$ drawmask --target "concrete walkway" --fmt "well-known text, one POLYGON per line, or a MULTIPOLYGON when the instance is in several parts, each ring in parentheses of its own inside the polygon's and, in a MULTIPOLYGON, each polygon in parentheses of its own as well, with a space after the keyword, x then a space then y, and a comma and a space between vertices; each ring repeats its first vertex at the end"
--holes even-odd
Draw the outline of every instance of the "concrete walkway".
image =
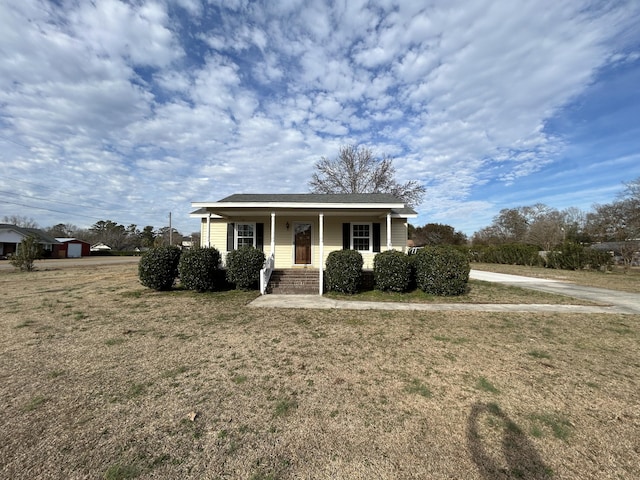
POLYGON ((640 295, 597 288, 580 286, 566 282, 471 270, 470 278, 484 281, 495 282, 583 299, 607 305, 602 306, 536 304, 469 304, 465 303, 453 304, 432 304, 336 300, 317 295, 262 295, 249 304, 250 307, 259 308, 323 309, 382 310, 427 311, 477 311, 500 312, 539 312, 640 314, 640 295))

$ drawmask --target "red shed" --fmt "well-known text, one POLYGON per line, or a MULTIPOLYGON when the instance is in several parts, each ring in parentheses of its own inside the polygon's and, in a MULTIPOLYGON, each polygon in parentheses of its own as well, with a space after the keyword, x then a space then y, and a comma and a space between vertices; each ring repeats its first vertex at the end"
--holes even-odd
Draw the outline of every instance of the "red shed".
POLYGON ((74 238, 55 238, 61 244, 56 247, 58 258, 78 258, 88 256, 90 256, 90 243, 74 238))

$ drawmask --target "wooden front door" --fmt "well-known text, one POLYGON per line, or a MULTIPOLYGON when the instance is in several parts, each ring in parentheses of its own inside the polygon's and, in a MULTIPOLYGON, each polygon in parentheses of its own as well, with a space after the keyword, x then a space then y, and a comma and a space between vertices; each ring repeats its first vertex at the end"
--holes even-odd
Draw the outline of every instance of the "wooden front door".
POLYGON ((307 265, 311 264, 311 224, 305 223, 295 224, 294 242, 295 254, 295 265, 307 265))

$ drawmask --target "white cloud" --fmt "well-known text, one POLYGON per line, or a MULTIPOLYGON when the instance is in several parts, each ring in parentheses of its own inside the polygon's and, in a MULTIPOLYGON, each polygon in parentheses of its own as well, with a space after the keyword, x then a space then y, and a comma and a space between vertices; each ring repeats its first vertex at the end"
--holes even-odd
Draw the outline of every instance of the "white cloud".
MULTIPOLYGON (((314 163, 322 156, 334 157, 342 143, 366 143, 380 153, 396 156, 399 180, 420 180, 428 186, 430 196, 420 210, 431 218, 469 221, 467 212, 490 211, 488 201, 473 199, 474 188, 496 180, 507 187, 558 161, 567 142, 546 128, 549 120, 582 94, 604 68, 629 68, 638 62, 636 25, 640 8, 631 3, 601 7, 590 2, 554 2, 438 1, 429 3, 384 1, 282 2, 119 1, 69 2, 59 6, 36 0, 0 4, 0 122, 7 135, 0 158, 15 165, 37 183, 48 184, 52 176, 68 191, 76 189, 89 200, 117 206, 124 195, 158 209, 186 212, 190 206, 173 202, 215 199, 237 191, 305 191, 314 163), (54 173, 41 174, 43 165, 55 165, 54 173)), ((136 215, 136 205, 122 207, 128 215, 136 215)), ((157 216, 139 223, 160 221, 157 216)))

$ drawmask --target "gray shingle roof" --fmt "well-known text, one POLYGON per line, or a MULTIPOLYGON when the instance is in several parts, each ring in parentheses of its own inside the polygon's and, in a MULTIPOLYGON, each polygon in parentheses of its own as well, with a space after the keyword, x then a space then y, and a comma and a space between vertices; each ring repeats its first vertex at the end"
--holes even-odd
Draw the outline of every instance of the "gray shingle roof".
POLYGON ((390 194, 380 193, 356 194, 320 194, 307 193, 303 194, 234 194, 222 199, 217 203, 237 202, 235 203, 248 202, 262 202, 266 203, 281 202, 306 203, 404 203, 402 200, 390 194))
POLYGON ((355 208, 360 208, 366 205, 366 208, 390 208, 392 213, 403 216, 407 215, 412 216, 418 214, 414 209, 405 205, 403 200, 391 194, 381 193, 351 194, 323 194, 304 193, 300 194, 234 194, 212 203, 204 202, 193 202, 192 206, 201 208, 190 213, 193 217, 201 216, 211 212, 210 208, 221 209, 227 207, 242 208, 244 203, 249 207, 265 207, 277 206, 281 207, 292 206, 302 208, 313 205, 317 207, 324 204, 337 206, 341 208, 347 208, 351 205, 355 208))
POLYGON ((19 227, 15 225, 9 224, 0 224, 0 229, 11 229, 16 231, 26 237, 30 235, 35 236, 39 243, 46 244, 59 244, 59 242, 53 237, 41 230, 33 228, 29 228, 19 227))

